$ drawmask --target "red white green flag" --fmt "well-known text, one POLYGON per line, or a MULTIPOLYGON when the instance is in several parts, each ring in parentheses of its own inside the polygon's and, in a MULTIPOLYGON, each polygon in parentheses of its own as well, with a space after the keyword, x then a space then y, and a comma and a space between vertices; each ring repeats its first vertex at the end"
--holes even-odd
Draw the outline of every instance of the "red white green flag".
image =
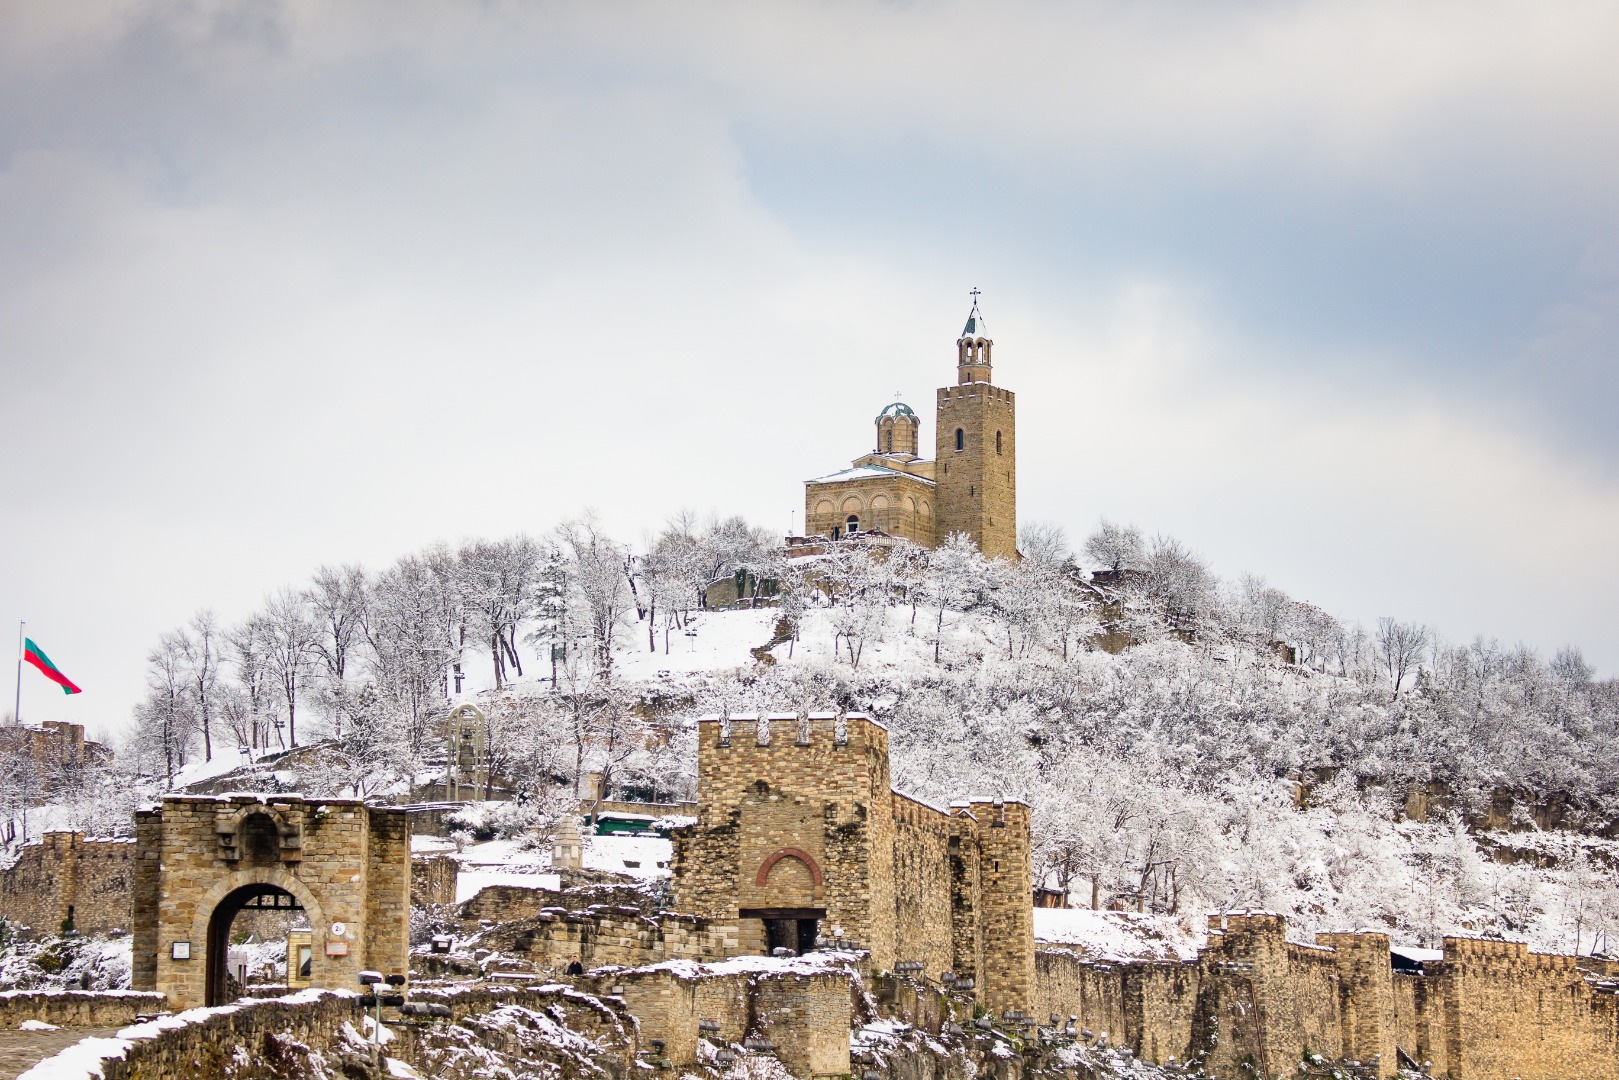
POLYGON ((63 674, 42 650, 30 639, 25 638, 24 659, 43 673, 48 679, 62 687, 64 693, 70 695, 83 692, 80 688, 63 674))

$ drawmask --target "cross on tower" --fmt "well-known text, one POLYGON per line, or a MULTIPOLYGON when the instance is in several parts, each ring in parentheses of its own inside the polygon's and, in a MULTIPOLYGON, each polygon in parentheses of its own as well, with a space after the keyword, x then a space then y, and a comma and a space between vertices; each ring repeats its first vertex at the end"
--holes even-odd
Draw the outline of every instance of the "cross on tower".
POLYGON ((975 287, 970 290, 970 294, 973 299, 973 304, 976 308, 977 299, 980 295, 980 291, 975 287))

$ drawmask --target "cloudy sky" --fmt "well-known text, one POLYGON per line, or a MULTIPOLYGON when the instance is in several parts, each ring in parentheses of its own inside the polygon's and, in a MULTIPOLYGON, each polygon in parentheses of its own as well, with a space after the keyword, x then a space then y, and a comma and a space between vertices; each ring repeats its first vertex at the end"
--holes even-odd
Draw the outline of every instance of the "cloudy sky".
POLYGON ((1420 619, 1460 642, 1479 634, 1550 650, 1575 642, 1606 676, 1619 668, 1619 92, 1619 6, 1595 3, 705 3, 41 3, 0 4, 0 507, 0 620, 18 621, 87 692, 71 701, 29 672, 23 719, 73 718, 105 730, 125 723, 155 636, 207 605, 231 620, 324 561, 380 564, 433 540, 542 530, 590 506, 628 540, 682 507, 742 514, 782 531, 801 519, 801 484, 865 450, 872 416, 899 390, 931 421, 931 389, 952 380, 953 345, 976 285, 996 344, 997 383, 1019 392, 1020 516, 1084 535, 1102 514, 1180 537, 1228 577, 1250 571, 1349 620, 1420 619))

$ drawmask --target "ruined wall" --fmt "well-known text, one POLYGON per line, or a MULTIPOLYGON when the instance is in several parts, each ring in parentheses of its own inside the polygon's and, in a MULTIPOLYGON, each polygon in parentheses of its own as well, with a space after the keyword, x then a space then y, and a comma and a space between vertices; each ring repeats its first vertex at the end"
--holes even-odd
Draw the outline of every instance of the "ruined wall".
POLYGON ((698 917, 665 912, 649 918, 633 908, 572 912, 554 908, 500 927, 489 940, 506 951, 523 954, 538 965, 556 972, 578 957, 587 968, 610 965, 641 966, 673 959, 706 960, 735 953, 738 939, 735 923, 714 923, 698 917))
POLYGON ((1461 1080, 1547 1080, 1576 1076, 1596 1080, 1619 1077, 1619 995, 1612 986, 1588 981, 1570 957, 1530 953, 1523 943, 1445 938, 1443 962, 1426 965, 1423 976, 1395 976, 1395 1028, 1401 1049, 1418 1061, 1431 1061, 1433 1074, 1461 1080))
POLYGON ((16 865, 0 873, 0 917, 39 931, 56 933, 71 913, 74 927, 84 933, 104 933, 114 928, 128 929, 131 925, 133 868, 136 844, 130 839, 87 839, 75 832, 46 832, 39 842, 22 847, 16 865))
POLYGON ((416 856, 411 858, 411 905, 415 907, 453 904, 456 896, 459 862, 448 856, 416 856))
POLYGON ((720 1028, 707 1036, 712 1042, 734 1044, 761 1035, 775 1044, 775 1055, 796 1078, 846 1076, 850 1073, 849 1036, 852 1018, 851 978, 847 971, 802 972, 753 970, 719 972, 696 967, 679 970, 660 968, 577 979, 575 984, 593 994, 622 998, 640 1023, 642 1044, 662 1041, 664 1054, 677 1069, 696 1064, 700 1021, 714 1021, 720 1028))

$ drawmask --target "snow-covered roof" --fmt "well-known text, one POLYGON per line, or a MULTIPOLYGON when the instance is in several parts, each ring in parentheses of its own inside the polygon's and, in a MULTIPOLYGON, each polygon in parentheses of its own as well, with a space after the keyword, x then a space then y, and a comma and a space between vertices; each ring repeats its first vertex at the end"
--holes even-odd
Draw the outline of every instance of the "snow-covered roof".
POLYGON ((916 415, 910 406, 902 402, 896 401, 885 407, 877 416, 877 420, 892 416, 916 420, 916 415))
POLYGON ((1399 956, 1416 963, 1437 962, 1444 960, 1444 955, 1441 950, 1395 945, 1390 945, 1390 953, 1399 956))
POLYGON ((987 327, 975 301, 970 313, 961 336, 963 338, 987 338, 987 327))
POLYGON ((890 479, 899 478, 934 486, 934 481, 898 470, 876 465, 862 465, 825 476, 805 481, 810 484, 831 483, 865 479, 890 479))

